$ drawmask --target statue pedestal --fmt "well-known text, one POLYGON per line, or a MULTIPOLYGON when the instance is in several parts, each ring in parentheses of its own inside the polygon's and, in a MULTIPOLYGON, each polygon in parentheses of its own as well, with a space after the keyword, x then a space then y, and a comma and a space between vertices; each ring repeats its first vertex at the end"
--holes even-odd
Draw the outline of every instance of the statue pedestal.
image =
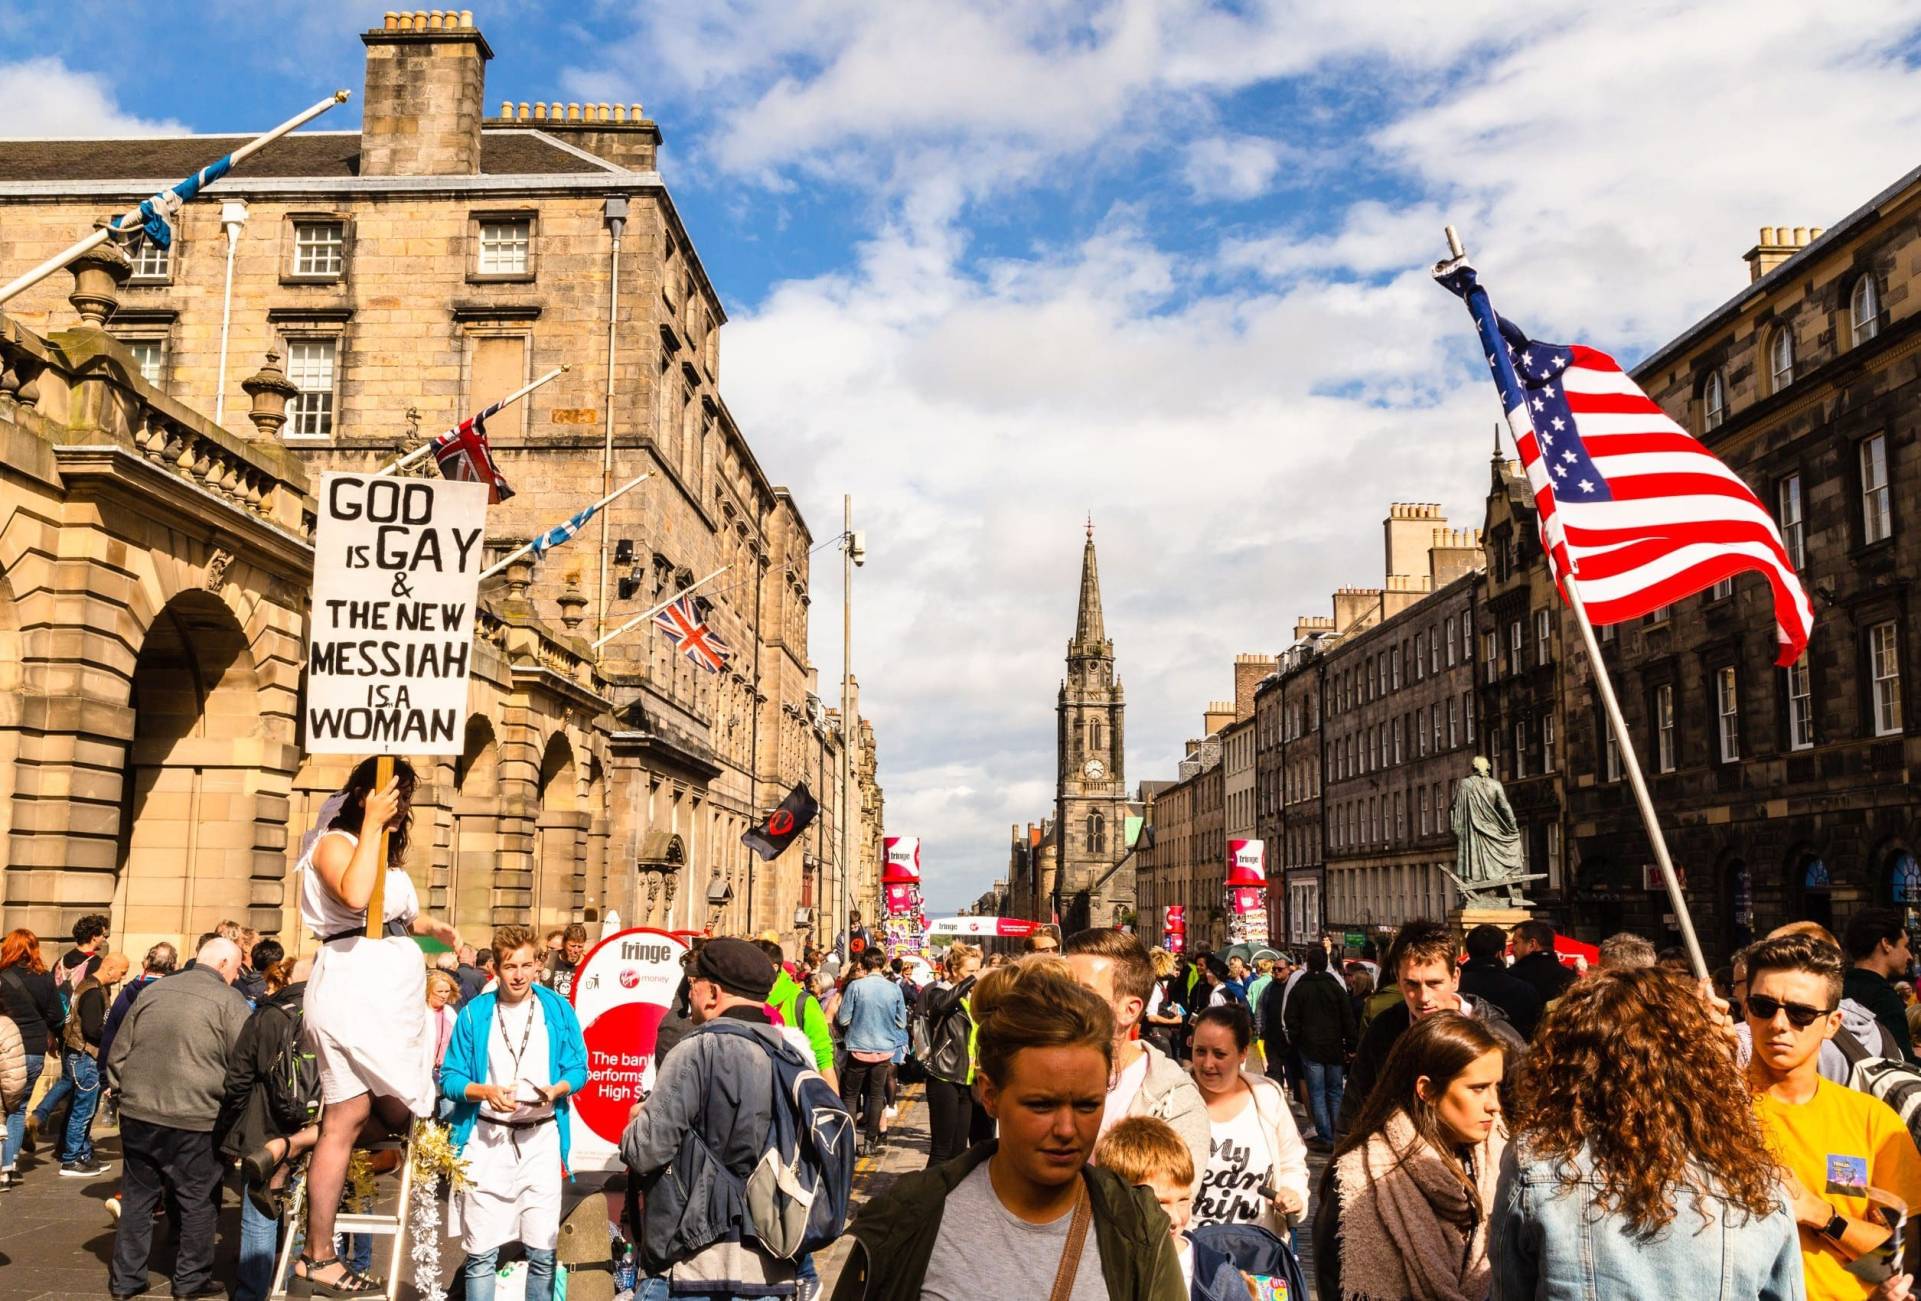
POLYGON ((1515 926, 1532 918, 1533 910, 1528 907, 1463 907, 1451 909, 1446 916, 1449 924, 1458 934, 1464 934, 1478 925, 1491 924, 1510 930, 1515 926))

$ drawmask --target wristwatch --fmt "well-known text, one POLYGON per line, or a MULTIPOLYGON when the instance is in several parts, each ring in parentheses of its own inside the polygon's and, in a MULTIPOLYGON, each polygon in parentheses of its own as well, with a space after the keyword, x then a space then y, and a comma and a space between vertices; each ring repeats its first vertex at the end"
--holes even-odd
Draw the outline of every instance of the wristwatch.
POLYGON ((1833 1212, 1828 1222, 1820 1231, 1823 1235, 1837 1244, 1841 1242, 1847 1230, 1849 1222, 1846 1217, 1838 1212, 1833 1212))

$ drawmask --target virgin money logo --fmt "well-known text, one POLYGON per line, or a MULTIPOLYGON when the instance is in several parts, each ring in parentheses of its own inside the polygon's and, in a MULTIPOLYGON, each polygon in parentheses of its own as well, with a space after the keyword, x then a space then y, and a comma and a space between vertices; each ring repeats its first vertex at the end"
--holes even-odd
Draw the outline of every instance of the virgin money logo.
POLYGON ((619 984, 624 988, 629 989, 637 988, 640 983, 641 979, 639 972, 631 968, 620 970, 618 977, 619 984))

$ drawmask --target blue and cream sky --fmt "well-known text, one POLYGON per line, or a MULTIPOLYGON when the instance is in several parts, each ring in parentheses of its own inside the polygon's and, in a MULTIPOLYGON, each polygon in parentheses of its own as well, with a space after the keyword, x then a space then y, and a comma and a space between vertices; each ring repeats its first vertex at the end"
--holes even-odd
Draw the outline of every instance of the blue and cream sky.
MULTIPOLYGON (((1921 3, 1432 4, 1161 0, 687 0, 683 3, 473 4, 494 51, 487 98, 643 101, 666 135, 661 165, 732 319, 723 334, 722 389, 771 476, 793 487, 818 536, 837 529, 841 492, 852 492, 871 558, 857 580, 855 660, 879 734, 890 831, 923 836, 929 901, 943 911, 971 899, 1004 869, 1008 825, 1047 813, 1053 789, 1054 695, 1072 622, 1083 517, 1096 520, 1107 615, 1129 697, 1128 778, 1167 777, 1206 700, 1229 694, 1234 653, 1282 649, 1297 613, 1326 613, 1331 587, 1379 581, 1380 520, 1390 499, 1442 501, 1458 524, 1478 524, 1495 408, 1459 305, 1427 281, 1444 220, 1460 226, 1500 307, 1542 337, 1577 337, 1632 359, 1738 290, 1759 224, 1830 224, 1914 165, 1921 126, 1921 3)), ((361 89, 361 31, 384 7, 357 3, 0 3, 0 94, 7 136, 261 129, 338 85, 361 89)), ((824 552, 814 585, 813 653, 831 683, 839 669, 839 569, 824 552)), ((324 124, 355 125, 353 105, 324 124)))

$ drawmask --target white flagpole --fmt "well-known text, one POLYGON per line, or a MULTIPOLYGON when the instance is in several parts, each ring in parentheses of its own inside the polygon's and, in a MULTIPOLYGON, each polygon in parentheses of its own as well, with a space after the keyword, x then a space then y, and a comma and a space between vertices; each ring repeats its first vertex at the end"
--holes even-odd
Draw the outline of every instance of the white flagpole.
MULTIPOLYGON (((112 225, 123 229, 139 224, 141 211, 137 205, 109 227, 97 230, 0 288, 0 304, 5 302, 64 267, 76 258, 112 238, 116 232, 112 225)), ((268 132, 240 146, 229 155, 230 165, 237 165, 246 157, 348 99, 351 93, 343 88, 268 132)))
MULTIPOLYGON (((533 550, 535 543, 531 540, 481 573, 478 581, 484 581, 502 572, 510 565, 533 550)), ((590 516, 652 476, 650 471, 635 478, 593 504, 585 512, 590 516)))
MULTIPOLYGON (((563 364, 503 398, 486 413, 490 416, 497 413, 571 369, 571 365, 563 364)), ((434 442, 433 439, 406 453, 373 473, 370 477, 378 477, 396 472, 419 460, 431 451, 434 442)))
MULTIPOLYGON (((1581 633, 1607 718, 1669 897, 1682 938, 1697 977, 1706 981, 1710 976, 1674 866, 1604 660, 1574 576, 1563 576, 1560 583, 1581 633)), ((1470 297, 1469 308, 1484 327, 1484 342, 1492 349, 1496 367, 1511 367, 1492 319, 1491 307, 1487 308, 1489 319, 1483 323, 1480 310, 1470 297)), ((1445 227, 1451 258, 1435 268, 1437 278, 1467 258, 1454 226, 1445 227)), ((1517 448, 1523 431, 1515 427, 1516 411, 1504 410, 1504 419, 1517 448)), ((1487 302, 1484 291, 1476 290, 1483 307, 1487 302)))
POLYGON ((732 566, 723 566, 631 619, 613 631, 596 640, 592 645, 595 650, 633 628, 649 620, 679 600, 689 595, 729 570, 732 566))

